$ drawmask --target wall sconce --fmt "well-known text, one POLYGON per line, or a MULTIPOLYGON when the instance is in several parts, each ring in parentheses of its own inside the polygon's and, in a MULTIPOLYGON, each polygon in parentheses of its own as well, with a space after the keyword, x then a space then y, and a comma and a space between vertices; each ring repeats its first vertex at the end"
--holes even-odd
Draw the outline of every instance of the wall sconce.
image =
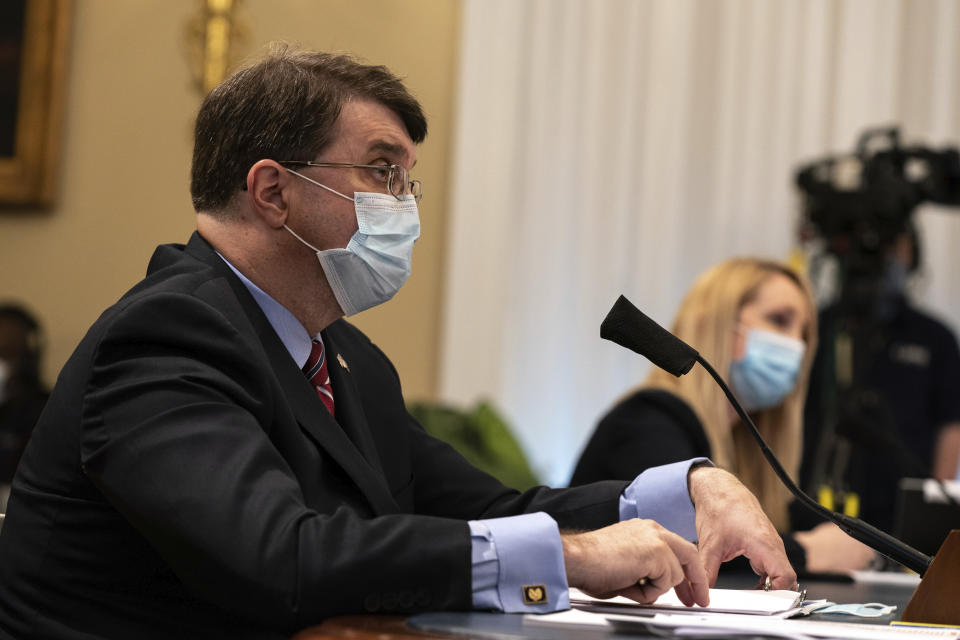
POLYGON ((241 0, 198 0, 200 8, 196 16, 189 22, 187 36, 188 48, 192 70, 193 83, 204 96, 225 78, 230 67, 237 61, 239 52, 248 39, 249 31, 244 21, 238 17, 241 0))

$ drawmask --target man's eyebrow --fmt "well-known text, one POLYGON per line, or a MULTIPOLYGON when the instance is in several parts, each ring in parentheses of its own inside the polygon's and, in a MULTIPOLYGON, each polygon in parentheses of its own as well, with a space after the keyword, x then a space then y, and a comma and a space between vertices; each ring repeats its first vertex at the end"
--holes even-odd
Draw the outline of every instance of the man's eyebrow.
POLYGON ((400 156, 405 155, 405 150, 403 146, 399 144, 388 142, 384 140, 376 140, 369 147, 369 151, 384 151, 393 155, 400 156))
POLYGON ((383 140, 376 140, 369 145, 368 152, 380 151, 384 152, 396 158, 401 158, 407 156, 407 149, 403 145, 383 140))

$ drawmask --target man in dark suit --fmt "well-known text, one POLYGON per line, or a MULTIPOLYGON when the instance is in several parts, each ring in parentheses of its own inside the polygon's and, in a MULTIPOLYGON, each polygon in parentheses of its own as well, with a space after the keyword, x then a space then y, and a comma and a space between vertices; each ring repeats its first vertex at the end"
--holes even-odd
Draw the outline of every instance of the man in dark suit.
POLYGON ((343 318, 390 298, 409 274, 410 252, 419 231, 419 184, 408 176, 427 126, 419 105, 391 73, 344 57, 281 50, 227 80, 206 98, 198 116, 191 188, 198 228, 187 244, 160 246, 150 262, 147 276, 98 319, 64 368, 18 470, 0 543, 0 638, 281 637, 337 613, 481 608, 545 612, 568 606, 567 586, 649 600, 675 585, 684 601, 703 603, 720 562, 743 553, 780 588, 796 581, 778 538, 753 497, 732 476, 698 460, 661 468, 630 483, 609 482, 564 491, 538 487, 521 494, 474 469, 448 446, 428 436, 405 411, 399 380, 388 358, 343 318))

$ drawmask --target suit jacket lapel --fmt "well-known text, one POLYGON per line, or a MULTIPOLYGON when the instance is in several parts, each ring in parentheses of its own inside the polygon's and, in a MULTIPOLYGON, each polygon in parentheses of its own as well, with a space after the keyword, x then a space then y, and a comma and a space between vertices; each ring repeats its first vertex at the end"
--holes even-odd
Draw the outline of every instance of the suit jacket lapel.
MULTIPOLYGON (((281 343, 267 323, 270 334, 261 337, 294 414, 302 429, 334 458, 361 489, 378 515, 398 513, 399 509, 384 481, 384 477, 378 461, 376 466, 371 465, 326 408, 302 372, 297 368, 281 343)), ((335 404, 340 402, 340 395, 334 382, 335 404)), ((340 414, 339 403, 335 410, 340 414)))
MULTIPOLYGON (((297 366, 252 296, 243 284, 204 240, 195 232, 188 245, 188 252, 217 270, 227 279, 260 341, 283 390, 289 405, 302 430, 331 456, 355 482, 378 515, 398 513, 400 509, 386 485, 378 457, 375 467, 370 464, 329 413, 303 373, 297 366)), ((357 410, 350 405, 356 402, 355 388, 351 398, 347 398, 347 410, 353 418, 357 410)), ((341 400, 335 396, 335 403, 341 400)))
POLYGON ((349 371, 349 364, 340 351, 336 341, 335 330, 328 329, 321 332, 327 354, 328 369, 334 394, 336 420, 359 449, 364 457, 381 477, 384 473, 377 449, 367 422, 367 418, 360 401, 360 395, 353 378, 349 371))

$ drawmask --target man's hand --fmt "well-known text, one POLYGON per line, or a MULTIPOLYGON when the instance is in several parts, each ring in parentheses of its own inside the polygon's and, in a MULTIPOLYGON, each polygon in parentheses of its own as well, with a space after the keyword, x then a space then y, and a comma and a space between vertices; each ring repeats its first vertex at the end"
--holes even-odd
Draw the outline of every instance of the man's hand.
POLYGON ((604 598, 621 595, 643 603, 650 603, 674 586, 680 601, 689 606, 695 603, 705 607, 709 601, 706 573, 695 546, 651 520, 632 519, 597 530, 583 533, 562 535, 564 559, 568 583, 596 597, 604 598))
POLYGON ((763 511, 754 495, 732 474, 716 467, 702 466, 691 469, 688 478, 690 495, 696 510, 696 524, 700 554, 710 585, 715 584, 720 564, 741 555, 747 556, 756 575, 769 578, 774 589, 795 589, 796 575, 786 556, 781 538, 763 511))

